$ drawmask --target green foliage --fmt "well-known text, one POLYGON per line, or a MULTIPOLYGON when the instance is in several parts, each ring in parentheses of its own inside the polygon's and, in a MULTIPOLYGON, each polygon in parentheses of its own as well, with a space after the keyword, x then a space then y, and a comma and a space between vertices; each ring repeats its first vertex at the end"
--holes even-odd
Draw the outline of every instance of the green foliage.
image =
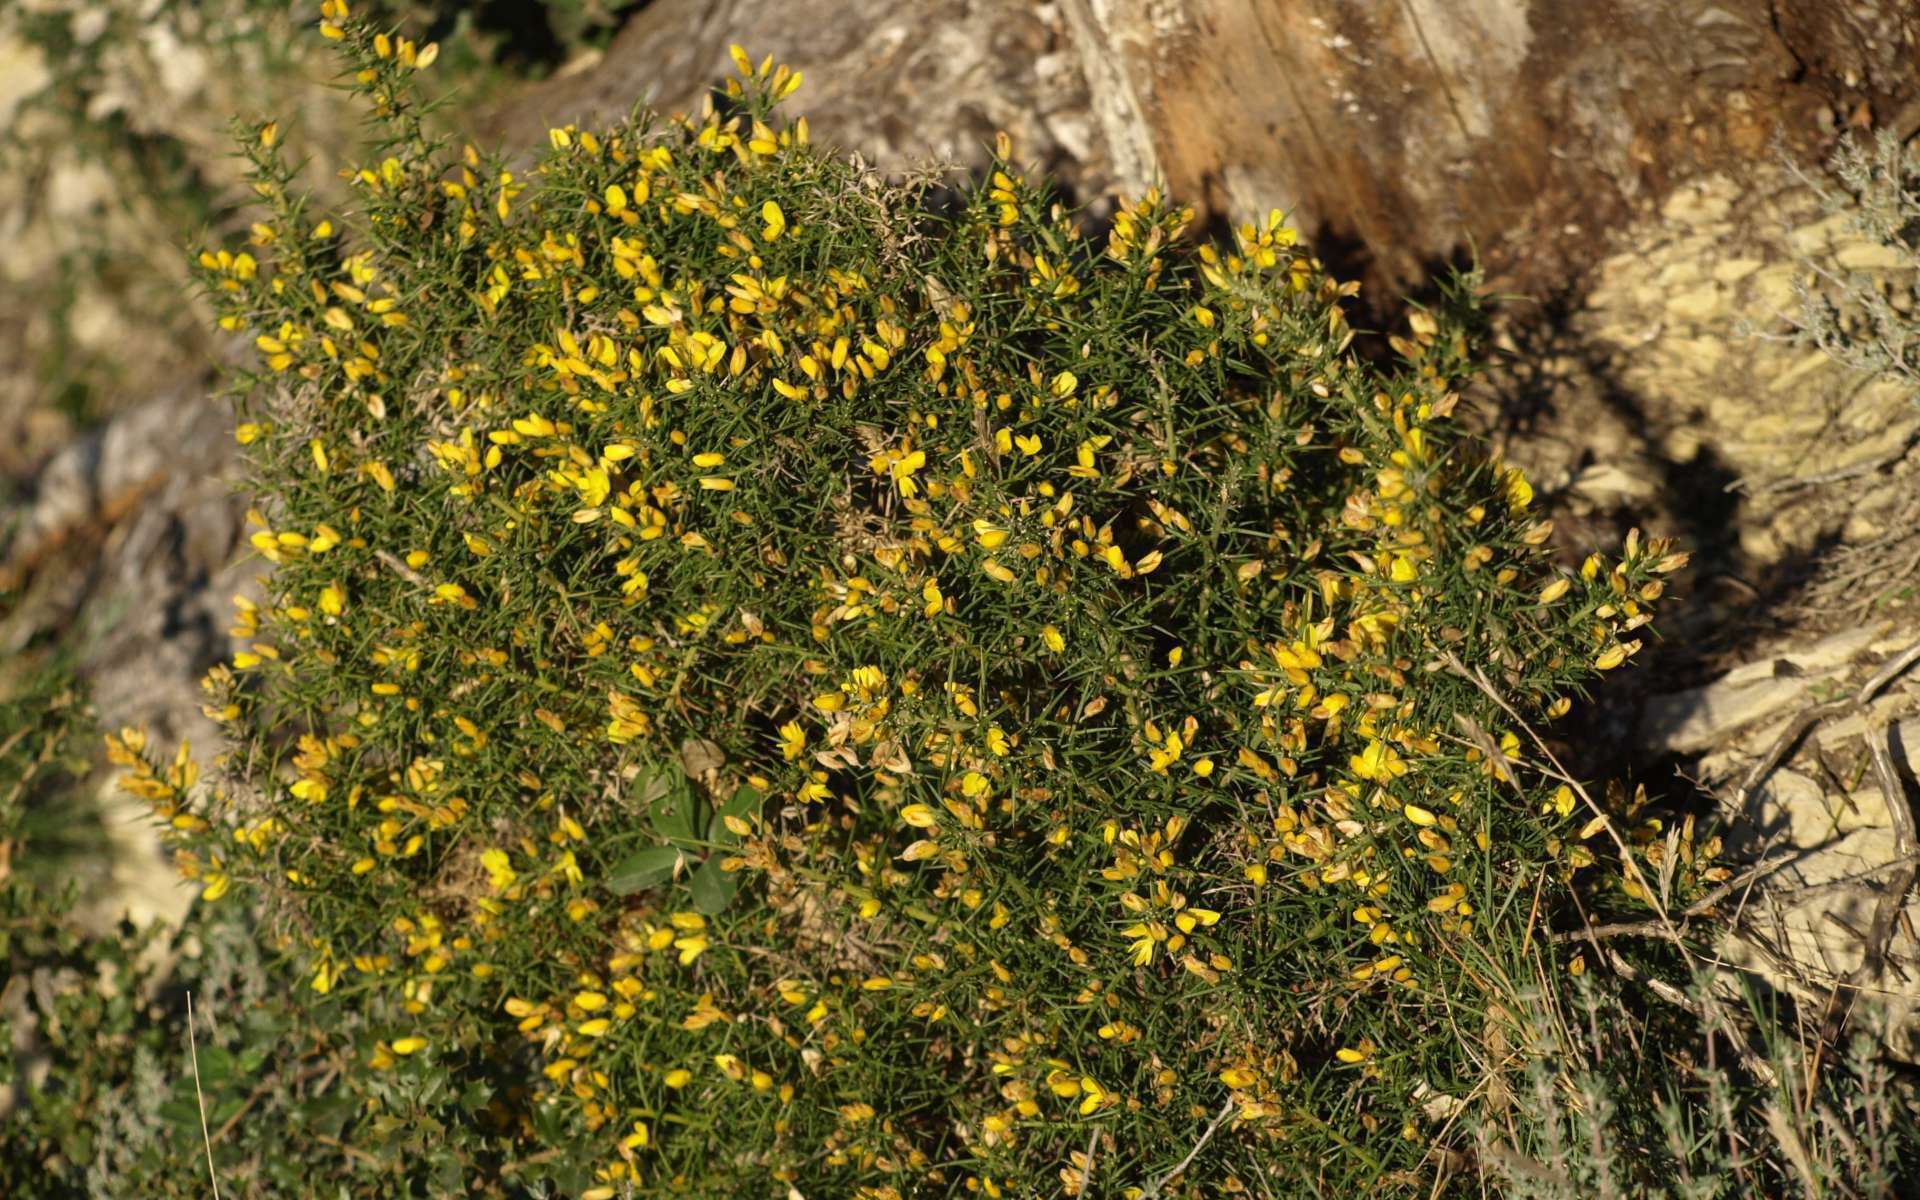
POLYGON ((1789 1022, 1758 994, 1714 1009, 1708 998, 1725 983, 1701 978, 1689 1001, 1711 1015, 1696 1026, 1625 1019, 1643 1004, 1632 988, 1587 980, 1557 1003, 1534 992, 1515 1044, 1519 1062, 1482 1118, 1478 1150, 1488 1178, 1506 1195, 1533 1200, 1641 1196, 1694 1200, 1761 1195, 1804 1197, 1841 1196, 1891 1199, 1912 1194, 1920 1155, 1920 1132, 1910 1084, 1902 1084, 1866 1037, 1824 1063, 1794 1040, 1789 1022), (1738 1012, 1738 1025, 1760 1031, 1772 1082, 1759 1081, 1722 1059, 1739 1040, 1728 1009, 1738 1012), (1684 1047, 1692 1052, 1647 1057, 1650 1049, 1684 1047))
MULTIPOLYGON (((343 158, 356 138, 355 117, 330 86, 334 62, 319 38, 304 35, 317 18, 317 4, 281 0, 31 0, 0 5, 0 184, 0 206, 18 226, 0 310, 0 353, 26 404, 46 404, 81 426, 109 417, 129 396, 170 375, 198 374, 218 347, 203 309, 177 303, 189 281, 177 246, 208 224, 238 230, 233 165, 221 140, 205 132, 231 112, 268 110, 300 115, 308 154, 329 165, 343 158)), ((518 4, 397 3, 377 6, 406 15, 440 42, 438 74, 466 102, 505 90, 604 36, 615 16, 600 0, 518 4)))
POLYGON ((100 923, 75 879, 88 857, 98 857, 104 831, 86 796, 96 735, 72 679, 58 666, 34 670, 0 707, 0 1037, 9 1052, 0 1062, 0 1194, 25 1200, 82 1196, 204 1197, 210 1193, 204 1137, 212 1140, 223 1195, 242 1197, 344 1195, 388 1197, 451 1193, 469 1170, 470 1147, 443 1137, 449 1127, 465 1128, 488 1097, 485 1083, 470 1080, 458 1094, 441 1084, 409 1087, 356 1075, 352 1062, 372 1040, 360 1014, 290 993, 280 981, 283 940, 255 929, 254 914, 237 904, 195 906, 182 930, 100 923), (195 1046, 187 1038, 189 993, 195 1018, 195 1046))
POLYGON ((1890 130, 1882 130, 1869 145, 1850 136, 1842 140, 1830 165, 1843 193, 1796 171, 1816 191, 1827 214, 1844 214, 1849 231, 1860 240, 1857 260, 1802 260, 1809 273, 1806 285, 1796 285, 1801 311, 1791 315, 1794 340, 1819 349, 1838 362, 1864 375, 1896 381, 1920 398, 1920 234, 1920 159, 1890 130))
POLYGON ((125 732, 112 751, 175 834, 184 871, 216 905, 254 896, 291 936, 308 999, 361 1036, 342 1073, 363 1098, 355 1137, 418 1127, 453 1096, 476 1114, 408 1147, 355 1148, 401 1171, 437 1151, 434 1188, 623 1195, 1430 1193, 1454 1180, 1505 1059, 1482 1050, 1571 965, 1542 935, 1566 913, 1642 913, 1654 869, 1670 904, 1725 876, 1687 826, 1665 838, 1636 801, 1589 801, 1548 769, 1535 738, 1583 684, 1626 661, 1680 554, 1630 536, 1621 556, 1556 571, 1521 473, 1492 460, 1451 418, 1472 347, 1451 317, 1418 313, 1387 368, 1356 357, 1334 283, 1276 214, 1224 251, 1185 240, 1190 214, 1148 194, 1096 241, 1000 148, 988 178, 956 192, 881 179, 817 151, 777 107, 798 77, 745 59, 719 111, 697 121, 561 130, 530 175, 436 143, 422 121, 407 47, 329 7, 382 140, 340 217, 314 212, 271 124, 245 130, 263 215, 250 245, 199 260, 222 325, 253 338, 260 361, 237 380, 265 599, 240 605, 241 654, 208 677, 209 709, 233 738, 207 784, 125 732))

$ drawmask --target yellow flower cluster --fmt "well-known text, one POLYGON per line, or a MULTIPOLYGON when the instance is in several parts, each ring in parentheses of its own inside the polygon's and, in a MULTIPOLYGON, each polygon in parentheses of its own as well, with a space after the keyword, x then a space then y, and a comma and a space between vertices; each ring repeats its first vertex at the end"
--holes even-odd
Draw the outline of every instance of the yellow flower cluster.
MULTIPOLYGON (((993 171, 942 209, 821 153, 775 109, 800 75, 738 52, 727 103, 683 120, 557 130, 532 171, 403 136, 354 177, 366 223, 348 233, 309 219, 265 130, 248 145, 272 211, 246 255, 211 250, 200 264, 223 321, 254 335, 261 369, 237 430, 262 496, 251 543, 272 572, 238 611, 239 655, 208 676, 209 712, 229 728, 252 800, 193 811, 191 765, 156 768, 136 736, 115 743, 132 785, 172 821, 209 900, 241 881, 275 891, 307 919, 310 984, 387 1021, 364 1066, 397 1074, 533 1061, 525 1083, 488 1109, 515 1138, 549 1138, 585 1196, 711 1187, 881 1196, 956 1189, 995 1195, 1132 1175, 1230 1101, 1229 1156, 1281 1138, 1361 1137, 1390 1039, 1420 1045, 1434 1000, 1470 988, 1456 943, 1479 935, 1488 886, 1582 851, 1548 827, 1572 812, 1509 794, 1538 786, 1506 707, 1442 669, 1448 658, 1484 667, 1528 720, 1557 716, 1564 689, 1624 661, 1678 555, 1631 539, 1621 560, 1552 575, 1524 476, 1482 455, 1451 420, 1461 363, 1438 321, 1415 320, 1397 374, 1356 359, 1340 304, 1354 289, 1328 279, 1277 212, 1221 249, 1186 241, 1193 214, 1152 193, 1117 209, 1102 246, 1002 151, 993 171)), ((406 132, 412 74, 432 57, 328 3, 322 18, 349 50, 374 111, 406 132)))

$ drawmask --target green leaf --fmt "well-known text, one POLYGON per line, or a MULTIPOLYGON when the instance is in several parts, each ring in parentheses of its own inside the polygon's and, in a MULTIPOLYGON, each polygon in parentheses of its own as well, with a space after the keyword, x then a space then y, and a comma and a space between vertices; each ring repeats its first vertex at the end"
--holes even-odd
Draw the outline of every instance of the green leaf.
POLYGON ((662 846, 650 846, 637 851, 610 870, 605 878, 605 886, 616 895, 627 895, 655 885, 672 877, 683 856, 683 851, 672 845, 662 846))
POLYGON ((235 1065, 233 1055, 225 1049, 215 1046, 197 1049, 198 1076, 203 1088, 207 1088, 223 1083, 232 1077, 235 1065))
POLYGON ((738 878, 733 874, 721 870, 719 855, 710 857, 690 879, 690 889, 696 910, 707 915, 714 915, 724 910, 731 902, 738 890, 738 878))
POLYGON ((193 1100, 176 1100, 165 1101, 157 1107, 161 1116, 178 1126, 197 1128, 201 1111, 193 1100))
POLYGON ((701 816, 692 784, 678 768, 670 765, 658 766, 643 788, 642 795, 648 798, 648 813, 653 830, 661 838, 678 845, 688 845, 696 842, 702 832, 699 823, 701 816))
POLYGON ((458 1103, 462 1111, 471 1115, 477 1113, 486 1107, 494 1095, 494 1087, 485 1081, 476 1080, 468 1084, 461 1092, 458 1103))
POLYGON ((305 1128, 323 1135, 338 1138, 357 1108, 355 1100, 350 1095, 330 1094, 304 1101, 296 1110, 305 1128))
POLYGON ((760 790, 749 785, 742 785, 719 811, 719 820, 715 823, 712 833, 713 840, 719 844, 731 846, 738 843, 739 837, 726 827, 725 818, 734 817, 745 819, 758 811, 765 796, 760 790))
POLYGON ((235 1094, 209 1107, 208 1118, 209 1126, 215 1128, 223 1127, 228 1120, 244 1106, 245 1096, 235 1094))
POLYGON ((675 772, 667 766, 656 766, 638 778, 635 795, 639 804, 651 810, 652 806, 668 794, 671 789, 675 772))

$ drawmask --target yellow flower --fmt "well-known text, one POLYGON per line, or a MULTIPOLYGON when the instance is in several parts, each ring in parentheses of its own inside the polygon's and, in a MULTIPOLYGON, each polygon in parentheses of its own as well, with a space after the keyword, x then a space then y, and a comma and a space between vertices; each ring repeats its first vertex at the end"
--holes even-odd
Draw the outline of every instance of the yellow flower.
POLYGON ((1384 784, 1407 773, 1409 767, 1394 749, 1378 739, 1370 739, 1362 754, 1350 757, 1350 768, 1361 778, 1384 784))
POLYGON ((1145 966, 1150 964, 1154 955, 1157 940, 1152 930, 1148 925, 1142 923, 1130 926, 1122 931, 1123 936, 1135 939, 1130 948, 1130 957, 1135 966, 1145 966))
POLYGON ((1164 774, 1169 766, 1181 757, 1185 744, 1179 733, 1171 731, 1166 734, 1162 747, 1149 750, 1149 768, 1154 772, 1164 774))
POLYGON ((1534 496, 1534 490, 1521 469, 1517 467, 1507 468, 1504 480, 1504 490, 1511 511, 1517 513, 1526 509, 1530 504, 1534 496))
POLYGON ((1110 1095, 1091 1077, 1083 1076, 1079 1082, 1083 1098, 1078 1110, 1081 1115, 1088 1115, 1109 1101, 1110 1095))
POLYGON ((344 614, 347 601, 345 589, 337 581, 329 583, 322 591, 319 600, 319 606, 322 612, 330 616, 339 616, 344 614))
POLYGON ((985 549, 992 550, 999 548, 1007 539, 1009 535, 1007 530, 1000 528, 985 520, 975 520, 974 527, 979 544, 985 549))
POLYGON ((483 852, 481 856, 482 867, 489 873, 491 884, 495 890, 503 890, 513 884, 517 878, 517 873, 511 868, 509 855, 500 849, 492 848, 483 852))
POLYGON ((643 1120, 634 1120, 632 1127, 632 1131, 627 1137, 623 1139, 621 1145, 627 1149, 643 1148, 649 1146, 651 1138, 649 1125, 643 1120))

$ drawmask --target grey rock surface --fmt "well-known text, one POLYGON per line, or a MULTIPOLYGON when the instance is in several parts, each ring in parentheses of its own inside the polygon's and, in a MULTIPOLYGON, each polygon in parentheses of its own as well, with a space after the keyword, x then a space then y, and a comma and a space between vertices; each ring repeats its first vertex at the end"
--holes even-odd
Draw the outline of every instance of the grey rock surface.
MULTIPOLYGON (((24 588, 21 600, 0 625, 0 653, 18 653, 39 639, 57 639, 72 652, 104 727, 144 726, 162 746, 187 741, 208 750, 216 745, 216 728, 201 712, 198 682, 208 668, 230 652, 230 595, 247 588, 257 568, 242 561, 246 504, 234 488, 232 418, 226 403, 212 399, 197 381, 187 381, 127 409, 103 428, 68 444, 48 462, 6 557, 7 569, 24 588)), ((141 923, 159 917, 178 920, 190 898, 152 832, 144 806, 123 796, 104 771, 96 782, 113 849, 108 885, 94 900, 92 916, 108 924, 123 912, 141 923)))
MULTIPOLYGON (((792 63, 810 79, 798 105, 825 136, 893 168, 935 154, 975 167, 996 128, 1008 129, 1024 155, 1055 168, 1092 201, 1114 188, 1135 194, 1161 178, 1207 219, 1245 221, 1275 206, 1297 211, 1307 232, 1354 241, 1373 278, 1402 286, 1471 241, 1526 286, 1557 284, 1601 249, 1610 227, 1654 212, 1672 185, 1705 170, 1739 170, 1765 160, 1776 137, 1806 152, 1833 128, 1832 103, 1892 114, 1920 93, 1920 11, 1902 0, 1778 5, 1765 0, 1620 0, 1576 5, 1553 0, 1061 0, 1034 4, 1002 0, 656 0, 598 57, 516 101, 495 126, 511 145, 531 145, 550 120, 604 119, 643 99, 686 108, 727 71, 728 42, 792 63)), ((1715 294, 1704 289, 1685 304, 1712 305, 1715 294)))
POLYGON ((974 170, 988 163, 997 130, 1009 132, 1019 161, 1037 163, 1089 199, 1100 198, 1115 185, 1106 127, 1095 118, 1083 60, 1099 48, 1076 36, 1064 12, 1074 5, 1013 0, 842 0, 826 5, 778 0, 656 0, 633 18, 604 53, 522 93, 483 122, 485 133, 512 149, 544 144, 547 128, 571 122, 588 127, 610 123, 644 100, 661 111, 697 111, 709 87, 735 73, 727 49, 737 42, 757 59, 770 54, 804 73, 803 85, 790 107, 807 116, 815 141, 858 152, 883 170, 896 171, 936 159, 974 170))

